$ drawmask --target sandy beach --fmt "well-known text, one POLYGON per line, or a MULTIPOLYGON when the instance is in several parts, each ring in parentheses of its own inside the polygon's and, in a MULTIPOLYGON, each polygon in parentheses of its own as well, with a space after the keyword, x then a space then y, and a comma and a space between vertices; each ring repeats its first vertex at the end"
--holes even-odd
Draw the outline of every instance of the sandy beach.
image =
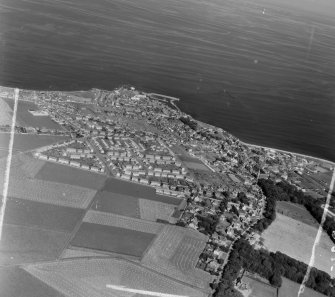
POLYGON ((280 149, 263 146, 254 144, 250 144, 242 141, 239 142, 249 147, 251 147, 262 148, 266 150, 271 150, 282 153, 290 154, 305 158, 311 159, 318 162, 330 164, 331 166, 335 166, 335 163, 331 161, 320 158, 294 152, 284 150, 280 149))

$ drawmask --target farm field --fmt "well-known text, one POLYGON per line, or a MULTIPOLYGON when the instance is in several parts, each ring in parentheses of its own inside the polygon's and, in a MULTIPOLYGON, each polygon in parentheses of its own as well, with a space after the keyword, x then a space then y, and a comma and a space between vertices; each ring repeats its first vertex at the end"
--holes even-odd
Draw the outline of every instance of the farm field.
MULTIPOLYGON (((36 104, 32 102, 27 101, 19 100, 17 110, 16 124, 19 125, 29 127, 35 127, 51 129, 63 130, 63 128, 57 123, 53 121, 50 117, 51 116, 35 116, 33 115, 28 111, 29 109, 38 110, 38 108, 36 104)), ((12 110, 14 106, 14 100, 6 99, 5 98, 6 103, 10 106, 12 110)))
POLYGON ((65 232, 60 232, 48 230, 44 230, 39 228, 14 225, 4 224, 0 248, 0 266, 12 265, 17 264, 37 262, 37 261, 54 260, 59 257, 66 243, 68 242, 70 234, 65 232))
POLYGON ((6 224, 19 225, 30 227, 37 227, 44 230, 71 232, 84 214, 83 210, 79 209, 49 204, 15 198, 10 198, 7 202, 5 213, 4 221, 6 224))
MULTIPOLYGON (((291 257, 308 264, 311 256, 312 249, 317 232, 317 228, 301 222, 284 215, 277 213, 276 219, 262 234, 262 238, 264 238, 264 247, 273 252, 279 251, 291 257)), ((331 268, 330 260, 332 256, 331 249, 333 245, 330 239, 326 233, 322 231, 322 234, 319 245, 316 246, 315 255, 315 267, 331 275, 330 266, 331 268)))
POLYGON ((159 223, 146 221, 138 219, 114 214, 91 210, 89 210, 86 214, 83 220, 84 222, 97 224, 115 227, 137 231, 141 232, 154 234, 158 234, 164 225, 159 223))
POLYGON ((304 206, 297 204, 292 203, 290 202, 282 201, 278 201, 276 207, 276 211, 281 214, 289 217, 296 220, 314 227, 318 228, 319 226, 318 222, 313 218, 304 206))
POLYGON ((1 297, 65 297, 65 296, 39 280, 24 270, 18 267, 8 267, 6 268, 0 268, 0 279, 1 297))
POLYGON ((152 187, 129 182, 114 178, 108 178, 102 190, 103 191, 117 193, 129 196, 150 200, 157 201, 169 204, 180 205, 181 199, 156 194, 156 190, 152 187))
MULTIPOLYGON (((9 183, 8 196, 10 197, 58 205, 79 208, 86 208, 92 200, 96 193, 96 191, 91 189, 59 183, 44 181, 33 178, 43 165, 45 161, 41 161, 28 156, 26 153, 13 156, 11 165, 11 169, 9 183)), ((4 175, 6 163, 6 158, 2 158, 0 161, 0 184, 0 191, 2 189, 4 180, 4 175)))
POLYGON ((199 256, 205 247, 207 240, 206 236, 197 232, 193 232, 192 230, 187 230, 177 226, 165 225, 164 227, 148 250, 146 252, 141 261, 142 265, 163 274, 203 290, 207 291, 211 278, 210 274, 202 270, 195 268, 196 263, 199 256))
POLYGON ((144 220, 154 221, 154 223, 158 219, 168 221, 170 216, 171 216, 174 211, 175 207, 174 205, 143 199, 139 199, 139 204, 140 218, 144 220))
POLYGON ((129 288, 146 291, 157 292, 156 296, 167 294, 171 294, 183 296, 204 297, 207 295, 196 289, 182 284, 178 282, 165 277, 143 267, 133 262, 119 259, 107 259, 101 258, 99 259, 78 259, 68 260, 51 263, 47 263, 27 266, 25 270, 30 273, 56 290, 61 292, 69 296, 96 297, 135 296, 139 295, 148 296, 144 293, 138 294, 123 292, 115 288, 129 288), (116 287, 106 287, 107 284, 116 287))
MULTIPOLYGON (((268 284, 264 283, 261 281, 244 275, 241 281, 242 284, 246 284, 247 288, 243 291, 240 287, 238 290, 242 293, 244 297, 277 297, 277 289, 268 284)), ((284 297, 289 297, 288 295, 284 297)))
MULTIPOLYGON (((286 278, 282 277, 282 286, 280 287, 278 297, 294 297, 298 296, 298 292, 300 287, 300 284, 294 282, 286 278)), ((324 297, 326 296, 322 294, 311 289, 306 287, 304 292, 299 296, 304 297, 324 297)))
POLYGON ((125 216, 136 218, 140 218, 140 212, 138 198, 131 196, 115 193, 103 191, 97 193, 92 204, 91 209, 100 211, 113 213, 125 216))
MULTIPOLYGON (((48 203, 56 205, 85 209, 89 204, 95 195, 96 191, 84 188, 78 187, 57 183, 46 182, 38 180, 19 177, 13 176, 11 173, 9 184, 8 196, 16 198, 40 202, 48 203)), ((3 176, 0 176, 0 181, 3 186, 3 176)), ((2 190, 2 186, 0 187, 2 190)))
POLYGON ((82 170, 68 166, 50 162, 45 162, 45 164, 37 174, 35 178, 52 182, 62 183, 91 189, 98 190, 103 187, 107 177, 101 174, 99 174, 82 170))
MULTIPOLYGON (((61 142, 70 139, 64 136, 46 135, 24 134, 18 134, 16 133, 14 137, 13 153, 33 150, 37 148, 49 145, 54 143, 61 142)), ((9 146, 10 133, 0 133, 0 149, 5 150, 7 156, 8 144, 9 146)))
POLYGON ((140 257, 155 237, 155 234, 146 233, 127 229, 103 225, 88 223, 84 222, 79 229, 71 243, 72 246, 80 247, 122 254, 140 257))

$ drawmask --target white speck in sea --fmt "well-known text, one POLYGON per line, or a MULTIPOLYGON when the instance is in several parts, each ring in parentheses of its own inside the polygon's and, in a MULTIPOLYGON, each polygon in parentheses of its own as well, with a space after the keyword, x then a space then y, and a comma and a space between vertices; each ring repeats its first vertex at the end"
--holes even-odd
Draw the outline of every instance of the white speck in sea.
POLYGON ((257 58, 256 60, 255 58, 254 63, 257 64, 258 62, 257 58))

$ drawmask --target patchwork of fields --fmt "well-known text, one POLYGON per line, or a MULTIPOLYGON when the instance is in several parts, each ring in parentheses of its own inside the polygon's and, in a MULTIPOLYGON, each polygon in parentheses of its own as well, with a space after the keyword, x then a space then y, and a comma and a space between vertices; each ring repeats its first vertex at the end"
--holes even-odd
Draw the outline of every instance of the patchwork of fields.
MULTIPOLYGON (((125 292, 112 288, 107 287, 108 284, 117 288, 122 287, 142 291, 157 292, 163 294, 174 294, 183 296, 202 297, 208 296, 201 291, 182 284, 176 280, 172 280, 145 268, 133 262, 117 259, 74 259, 57 262, 26 266, 25 270, 51 287, 65 295, 69 295, 75 297, 116 297, 114 296, 123 297, 137 296, 136 293, 125 292)), ((142 292, 141 296, 146 294, 142 292)))
MULTIPOLYGON (((4 220, 3 236, 0 247, 0 267, 25 264, 26 271, 18 270, 13 273, 6 270, 9 280, 23 281, 17 289, 7 284, 4 291, 8 297, 12 294, 21 297, 24 293, 17 291, 35 283, 37 290, 43 296, 60 297, 69 296, 123 296, 127 297, 135 295, 110 288, 106 288, 106 284, 125 286, 135 289, 160 293, 177 294, 185 293, 187 296, 204 297, 209 291, 210 274, 195 268, 198 258, 205 246, 208 237, 194 231, 156 222, 158 219, 167 221, 182 200, 177 198, 157 194, 154 188, 127 182, 97 174, 33 158, 29 153, 14 155, 12 160, 8 196, 4 220), (50 264, 31 264, 46 261, 50 264)), ((0 182, 3 187, 6 158, 1 158, 0 163, 0 182)), ((41 145, 37 144, 29 146, 23 143, 21 150, 33 149, 41 145)), ((33 291, 28 288, 26 297, 33 291)))

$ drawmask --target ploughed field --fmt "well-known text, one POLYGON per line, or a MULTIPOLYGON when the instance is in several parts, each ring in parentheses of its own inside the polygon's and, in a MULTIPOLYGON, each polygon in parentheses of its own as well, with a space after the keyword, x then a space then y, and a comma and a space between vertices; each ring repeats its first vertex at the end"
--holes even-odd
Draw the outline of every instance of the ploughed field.
MULTIPOLYGON (((291 203, 278 203, 277 210, 276 219, 262 234, 262 238, 264 238, 264 247, 273 252, 279 251, 291 257, 308 264, 312 255, 312 249, 318 230, 318 224, 305 208, 291 203)), ((319 243, 316 245, 314 266, 318 269, 324 271, 330 275, 334 275, 331 271, 331 264, 330 260, 332 256, 331 249, 333 245, 328 235, 323 230, 319 243)))

